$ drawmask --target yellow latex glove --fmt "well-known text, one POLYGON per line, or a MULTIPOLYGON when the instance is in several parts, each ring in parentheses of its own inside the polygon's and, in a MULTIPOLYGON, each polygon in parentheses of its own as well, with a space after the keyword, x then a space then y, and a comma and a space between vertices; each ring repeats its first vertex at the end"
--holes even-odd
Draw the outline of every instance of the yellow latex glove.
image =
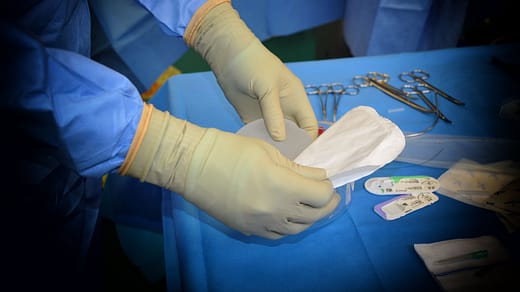
POLYGON ((301 166, 289 160, 271 145, 259 139, 241 136, 214 129, 201 128, 186 121, 177 119, 166 112, 161 112, 150 105, 146 105, 136 134, 126 158, 120 170, 121 174, 135 177, 141 180, 173 190, 226 225, 243 233, 274 239, 287 235, 299 233, 334 210, 340 199, 334 190, 323 169, 301 166))
POLYGON ((244 122, 249 122, 262 117, 272 138, 277 141, 283 141, 286 137, 284 118, 292 120, 301 128, 305 130, 313 139, 317 137, 317 131, 318 127, 316 118, 301 82, 281 61, 268 50, 263 45, 247 27, 229 2, 209 1, 198 10, 190 23, 184 36, 187 43, 203 56, 212 69, 227 99, 232 103, 244 122))

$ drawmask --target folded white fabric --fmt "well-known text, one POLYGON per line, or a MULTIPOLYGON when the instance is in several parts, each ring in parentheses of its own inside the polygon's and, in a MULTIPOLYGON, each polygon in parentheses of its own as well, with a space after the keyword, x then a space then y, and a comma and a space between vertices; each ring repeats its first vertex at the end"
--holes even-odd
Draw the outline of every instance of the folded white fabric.
POLYGON ((515 280, 514 274, 518 267, 509 261, 509 256, 507 251, 495 237, 489 236, 482 236, 480 237, 448 240, 424 244, 414 244, 414 248, 430 272, 445 291, 485 291, 480 289, 486 289, 504 287, 515 280))
POLYGON ((401 153, 405 146, 405 137, 399 127, 389 120, 379 115, 373 108, 366 106, 358 106, 345 114, 296 157, 294 161, 303 165, 323 168, 327 170, 328 177, 332 182, 335 188, 366 176, 392 161, 401 153))

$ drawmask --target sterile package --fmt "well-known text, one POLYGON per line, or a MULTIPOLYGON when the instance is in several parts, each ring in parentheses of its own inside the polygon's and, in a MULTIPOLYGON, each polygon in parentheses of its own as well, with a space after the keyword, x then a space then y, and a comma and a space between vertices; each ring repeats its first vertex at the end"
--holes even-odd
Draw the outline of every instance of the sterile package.
POLYGON ((438 190, 441 184, 435 178, 427 176, 392 176, 390 177, 374 177, 366 180, 364 185, 366 190, 371 193, 377 195, 389 195, 408 194, 422 192, 433 192, 438 190))
POLYGON ((367 176, 396 158, 401 153, 405 146, 405 138, 400 128, 391 121, 379 115, 374 108, 366 106, 359 106, 352 109, 344 115, 298 155, 294 161, 303 165, 325 168, 329 178, 336 188, 367 176))
POLYGON ((360 106, 349 111, 319 136, 316 140, 312 141, 306 132, 298 127, 292 121, 286 120, 287 139, 282 142, 277 142, 271 139, 264 125, 263 120, 257 120, 245 125, 236 133, 263 139, 276 147, 285 155, 301 165, 324 168, 327 172, 328 177, 336 189, 345 186, 345 194, 335 211, 327 217, 314 224, 313 228, 325 225, 345 211, 351 200, 351 191, 353 190, 355 181, 370 174, 395 159, 403 149, 405 145, 405 138, 403 133, 394 123, 378 114, 372 107, 360 106))
POLYGON ((400 218, 432 204, 440 200, 433 192, 439 189, 440 184, 435 178, 421 175, 414 176, 402 176, 380 177, 374 177, 366 180, 364 186, 369 193, 380 196, 390 196, 394 195, 392 199, 380 203, 373 207, 376 214, 386 220, 394 220, 400 218))
POLYGON ((479 236, 481 237, 456 239, 428 243, 414 244, 414 249, 421 258, 429 271, 437 281, 444 291, 518 291, 518 284, 517 279, 519 266, 512 261, 507 251, 497 238, 490 236, 479 236))
POLYGON ((510 161, 503 161, 487 164, 480 164, 474 161, 462 159, 451 167, 438 178, 441 186, 438 191, 439 193, 465 203, 478 207, 495 211, 503 222, 511 231, 518 230, 520 226, 520 217, 518 208, 513 207, 518 203, 520 195, 519 185, 518 181, 520 178, 520 169, 518 162, 510 161))
POLYGON ((374 206, 374 211, 381 217, 386 220, 394 220, 400 218, 425 207, 437 202, 439 198, 435 194, 427 192, 420 192, 422 193, 406 194, 402 195, 386 201, 374 206))

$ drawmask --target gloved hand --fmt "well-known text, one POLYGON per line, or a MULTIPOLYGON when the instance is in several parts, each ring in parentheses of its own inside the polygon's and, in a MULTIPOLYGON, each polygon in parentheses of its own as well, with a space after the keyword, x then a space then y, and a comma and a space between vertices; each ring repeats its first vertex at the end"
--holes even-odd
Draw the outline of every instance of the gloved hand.
POLYGON ((244 122, 249 122, 262 117, 272 138, 277 141, 283 141, 286 137, 284 118, 290 119, 307 132, 313 139, 317 137, 317 131, 318 127, 316 118, 301 82, 279 59, 266 49, 240 18, 238 14, 227 1, 210 8, 211 3, 220 1, 208 1, 193 17, 187 29, 184 37, 187 43, 207 61, 215 75, 228 100, 232 103, 244 122))
POLYGON ((135 177, 147 182, 167 188, 181 194, 186 199, 230 227, 247 234, 252 234, 273 239, 286 235, 301 232, 319 219, 332 212, 340 200, 326 176, 325 170, 298 165, 283 156, 279 151, 269 144, 259 139, 241 136, 214 129, 206 129, 175 118, 166 112, 162 112, 149 105, 145 105, 139 126, 127 156, 120 170, 121 174, 135 177))

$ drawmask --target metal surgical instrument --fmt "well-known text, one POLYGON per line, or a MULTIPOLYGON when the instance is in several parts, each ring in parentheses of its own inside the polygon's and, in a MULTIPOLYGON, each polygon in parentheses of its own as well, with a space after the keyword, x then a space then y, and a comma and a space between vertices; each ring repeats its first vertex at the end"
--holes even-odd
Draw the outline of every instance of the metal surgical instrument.
POLYGON ((328 121, 327 117, 328 101, 329 95, 332 95, 333 100, 333 115, 332 120, 334 123, 337 119, 337 112, 339 105, 340 100, 342 95, 358 95, 359 91, 358 87, 354 85, 344 85, 341 83, 329 83, 331 84, 311 85, 306 85, 305 87, 307 95, 318 95, 320 102, 322 114, 323 118, 322 121, 328 121))
POLYGON ((353 85, 346 85, 346 86, 341 83, 333 83, 329 85, 329 90, 333 95, 333 121, 334 123, 337 119, 337 112, 339 105, 340 99, 342 95, 356 95, 359 93, 359 89, 357 86, 353 85))
POLYGON ((333 117, 332 121, 335 122, 337 117, 337 111, 339 103, 341 96, 343 93, 343 88, 342 84, 338 83, 334 83, 330 85, 329 89, 332 94, 333 94, 333 117))
POLYGON ((327 120, 327 115, 328 91, 328 86, 326 85, 319 85, 321 86, 315 85, 306 85, 305 87, 307 95, 318 95, 321 107, 322 114, 322 118, 323 120, 327 120), (325 90, 322 90, 322 87, 325 87, 325 90))
POLYGON ((400 90, 394 87, 387 84, 388 78, 384 78, 389 75, 382 73, 377 73, 376 78, 373 77, 375 73, 371 72, 372 73, 366 74, 369 76, 360 76, 360 75, 353 77, 353 83, 359 87, 366 87, 371 86, 375 87, 386 94, 401 102, 406 104, 411 107, 415 109, 425 113, 430 113, 434 111, 424 107, 414 102, 409 99, 407 94, 400 90), (383 76, 382 79, 377 78, 377 76, 383 76))
POLYGON ((417 95, 431 108, 434 113, 438 115, 439 118, 448 123, 452 123, 452 121, 447 118, 439 109, 438 106, 434 105, 426 96, 424 93, 424 91, 419 89, 417 85, 411 84, 404 84, 402 88, 402 91, 409 95, 417 95))
POLYGON ((400 80, 404 82, 409 83, 416 82, 422 84, 426 87, 453 103, 457 105, 465 105, 465 103, 451 96, 434 86, 430 83, 424 80, 429 78, 430 74, 426 71, 421 69, 415 69, 409 72, 402 72, 399 76, 400 80))

